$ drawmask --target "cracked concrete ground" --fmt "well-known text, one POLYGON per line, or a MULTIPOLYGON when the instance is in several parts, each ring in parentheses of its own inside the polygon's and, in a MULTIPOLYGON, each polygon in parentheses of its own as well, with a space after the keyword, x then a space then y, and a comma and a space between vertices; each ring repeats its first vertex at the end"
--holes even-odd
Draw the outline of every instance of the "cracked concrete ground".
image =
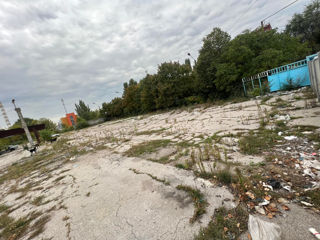
MULTIPOLYGON (((176 168, 174 164, 181 163, 190 158, 190 151, 196 146, 204 146, 205 140, 213 136, 220 136, 253 130, 259 128, 259 101, 254 100, 246 102, 217 106, 190 108, 163 113, 146 115, 108 122, 82 130, 64 134, 61 138, 66 140, 64 151, 55 150, 54 145, 45 145, 35 157, 53 160, 48 164, 41 167, 18 179, 10 179, 0 185, 0 204, 10 205, 10 215, 16 219, 35 211, 40 211, 44 214, 50 214, 51 218, 42 232, 32 239, 174 239, 192 239, 201 227, 207 226, 217 207, 232 208, 238 203, 227 187, 197 177, 190 171, 176 168), (179 185, 184 185, 201 190, 209 204, 204 215, 192 225, 189 221, 195 211, 191 197, 185 192, 175 188, 179 185), (134 157, 128 157, 125 151, 142 143, 165 139, 170 140, 170 145, 155 152, 134 157), (35 205, 33 200, 40 196, 44 197, 40 205, 35 205), (168 181, 170 186, 158 181, 149 176, 168 181), (77 147, 77 151, 71 156, 72 147, 77 147), (27 187, 32 182, 38 182, 35 186, 27 187), (165 164, 159 160, 167 157, 165 164), (136 174, 133 169, 137 171, 146 174, 136 174)), ((247 165, 264 161, 264 156, 249 156, 239 153, 238 138, 225 136, 219 146, 225 151, 224 155, 230 162, 247 165)), ((292 102, 298 109, 288 111, 290 115, 297 117, 288 124, 300 124, 301 122, 320 127, 319 108, 303 109, 305 102, 295 101, 291 95, 280 96, 285 100, 292 102)), ((16 162, 26 162, 36 158, 27 156, 25 152, 14 152, 0 157, 1 176, 7 171, 7 167, 16 162)), ((19 238, 28 239, 31 233, 27 231, 19 238)), ((261 105, 267 111, 271 110, 271 105, 261 105)), ((276 102, 275 97, 267 103, 276 102)))

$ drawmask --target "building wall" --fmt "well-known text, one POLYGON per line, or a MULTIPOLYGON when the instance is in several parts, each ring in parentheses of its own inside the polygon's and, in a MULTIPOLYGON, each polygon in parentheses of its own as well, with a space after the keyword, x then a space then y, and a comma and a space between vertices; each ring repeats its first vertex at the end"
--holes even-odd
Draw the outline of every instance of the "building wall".
POLYGON ((61 118, 61 123, 66 126, 70 127, 71 126, 76 125, 77 121, 77 115, 73 113, 69 113, 65 115, 67 116, 63 118, 61 118))

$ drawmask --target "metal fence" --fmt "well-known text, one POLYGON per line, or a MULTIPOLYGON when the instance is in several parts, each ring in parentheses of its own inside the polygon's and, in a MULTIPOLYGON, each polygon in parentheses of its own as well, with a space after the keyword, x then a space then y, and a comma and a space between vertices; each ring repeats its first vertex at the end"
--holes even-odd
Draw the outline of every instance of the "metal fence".
POLYGON ((318 98, 319 103, 320 101, 320 52, 319 52, 316 57, 312 60, 308 62, 308 66, 310 79, 311 86, 313 90, 317 96, 318 98))

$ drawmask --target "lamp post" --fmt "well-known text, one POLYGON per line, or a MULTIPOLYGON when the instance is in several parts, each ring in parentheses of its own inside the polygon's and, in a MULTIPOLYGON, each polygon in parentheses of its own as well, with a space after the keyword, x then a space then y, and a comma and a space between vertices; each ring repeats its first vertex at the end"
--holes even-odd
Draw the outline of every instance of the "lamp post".
POLYGON ((196 65, 196 59, 189 53, 186 54, 191 57, 194 61, 194 65, 196 65))
POLYGON ((196 64, 196 61, 194 57, 189 53, 186 54, 191 57, 194 61, 196 64))

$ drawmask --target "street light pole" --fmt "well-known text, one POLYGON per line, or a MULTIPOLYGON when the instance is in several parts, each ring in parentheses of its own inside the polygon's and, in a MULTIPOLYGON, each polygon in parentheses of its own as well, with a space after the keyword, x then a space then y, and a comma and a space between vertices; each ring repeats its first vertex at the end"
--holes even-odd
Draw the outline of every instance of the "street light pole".
POLYGON ((189 53, 186 54, 191 57, 194 61, 194 65, 196 65, 196 59, 189 53))

